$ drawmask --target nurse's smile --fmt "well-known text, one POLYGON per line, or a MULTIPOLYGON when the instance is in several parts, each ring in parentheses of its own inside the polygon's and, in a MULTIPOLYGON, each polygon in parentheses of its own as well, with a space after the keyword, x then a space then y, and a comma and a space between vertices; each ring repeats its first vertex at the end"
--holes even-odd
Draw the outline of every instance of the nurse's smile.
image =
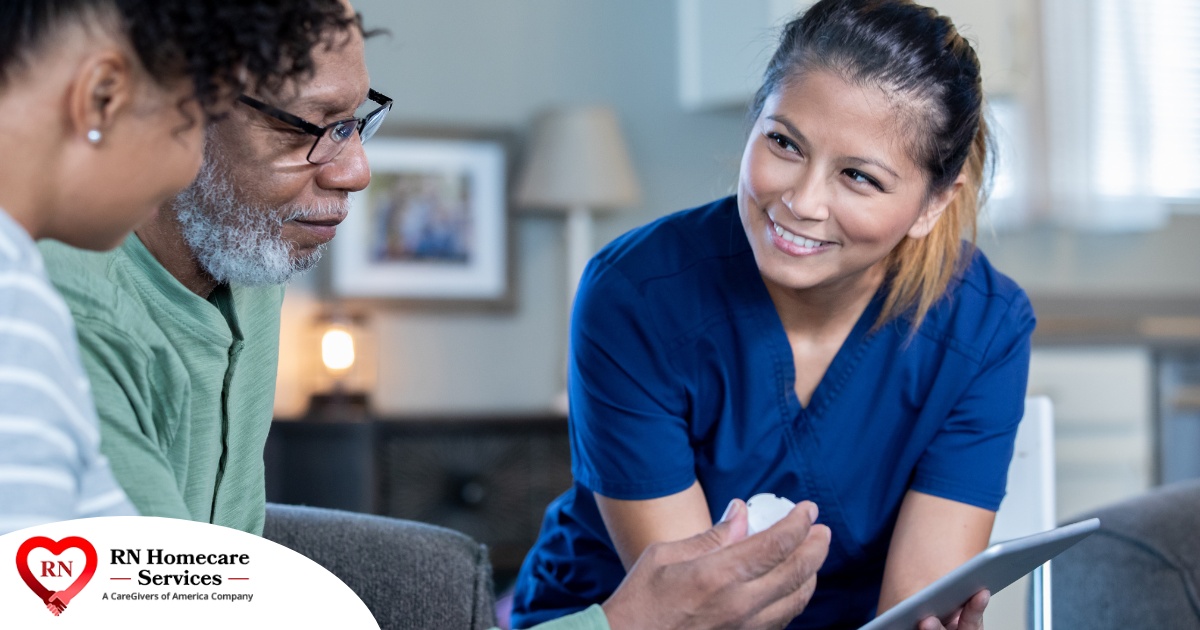
POLYGON ((776 248, 787 255, 799 257, 815 255, 828 251, 837 246, 837 242, 817 240, 801 234, 794 233, 785 229, 773 221, 769 221, 768 229, 768 238, 776 248))

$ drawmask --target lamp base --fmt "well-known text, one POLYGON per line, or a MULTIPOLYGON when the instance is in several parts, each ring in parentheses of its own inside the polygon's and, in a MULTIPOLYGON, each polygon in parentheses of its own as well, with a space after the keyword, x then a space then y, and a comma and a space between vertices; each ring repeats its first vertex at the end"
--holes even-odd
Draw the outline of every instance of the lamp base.
POLYGON ((563 416, 567 416, 569 411, 569 404, 568 393, 565 389, 556 395, 551 405, 552 412, 563 416))
POLYGON ((369 396, 365 393, 334 392, 325 394, 315 394, 311 396, 309 409, 304 421, 326 423, 347 423, 366 422, 369 418, 369 396))

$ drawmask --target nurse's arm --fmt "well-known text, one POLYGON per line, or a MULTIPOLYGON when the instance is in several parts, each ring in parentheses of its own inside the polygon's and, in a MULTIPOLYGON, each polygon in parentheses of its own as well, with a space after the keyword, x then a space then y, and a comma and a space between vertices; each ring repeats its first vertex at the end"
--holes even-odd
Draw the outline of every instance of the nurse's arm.
POLYGON ((710 529, 713 525, 704 492, 697 481, 692 486, 681 492, 656 499, 642 500, 617 500, 594 493, 599 511, 624 567, 627 572, 651 544, 683 540, 710 529))
POLYGON ((768 629, 780 628, 803 611, 816 588, 817 573, 829 551, 830 531, 826 526, 813 524, 819 514, 816 505, 803 501, 777 524, 749 538, 747 510, 742 500, 731 502, 726 521, 686 540, 650 545, 602 608, 611 630, 647 628, 697 630, 724 628, 768 629))
POLYGON ((878 609, 880 614, 907 598, 985 549, 989 539, 995 515, 992 511, 910 490, 903 501, 888 552, 878 609))

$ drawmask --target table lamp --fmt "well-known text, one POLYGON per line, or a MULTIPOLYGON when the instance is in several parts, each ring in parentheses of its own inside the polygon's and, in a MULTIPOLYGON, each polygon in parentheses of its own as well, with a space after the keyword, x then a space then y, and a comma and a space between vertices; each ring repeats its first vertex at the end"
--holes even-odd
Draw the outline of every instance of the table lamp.
MULTIPOLYGON (((593 212, 613 211, 640 203, 640 189, 614 110, 603 105, 549 110, 540 115, 534 123, 528 155, 515 192, 515 206, 520 211, 561 213, 566 215, 566 255, 567 259, 566 314, 569 322, 576 289, 587 262, 593 252, 593 212)), ((568 408, 565 386, 553 403, 554 408, 564 414, 568 408)))
POLYGON ((325 315, 318 318, 313 331, 319 341, 320 366, 313 375, 315 383, 310 402, 309 418, 314 420, 343 422, 364 420, 368 413, 369 393, 374 376, 364 351, 370 349, 367 332, 361 321, 340 315, 325 315))
POLYGON ((593 253, 593 212, 608 212, 635 205, 640 202, 640 189, 614 110, 604 105, 549 110, 538 117, 534 124, 528 155, 516 189, 515 206, 520 211, 561 213, 566 215, 567 305, 569 315, 576 287, 587 261, 593 253))

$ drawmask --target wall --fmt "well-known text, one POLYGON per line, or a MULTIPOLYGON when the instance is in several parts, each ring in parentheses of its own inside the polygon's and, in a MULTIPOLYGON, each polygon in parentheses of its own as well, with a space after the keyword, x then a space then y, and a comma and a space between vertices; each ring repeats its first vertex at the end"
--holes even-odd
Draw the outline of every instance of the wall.
MULTIPOLYGON (((390 125, 504 130, 524 134, 537 111, 552 105, 607 103, 616 107, 644 190, 642 204, 626 213, 597 219, 596 247, 627 230, 669 212, 711 200, 732 190, 745 132, 742 111, 688 114, 677 103, 675 2, 635 0, 564 2, 560 0, 453 0, 444 2, 357 0, 367 26, 388 28, 392 36, 369 40, 367 55, 373 86, 396 99, 390 125)), ((563 228, 561 219, 515 217, 516 308, 510 313, 406 311, 379 311, 373 319, 379 344, 379 386, 374 399, 380 412, 531 410, 548 407, 563 386, 566 325, 563 228)), ((299 360, 285 348, 282 359, 278 409, 284 416, 302 412, 304 392, 298 380, 299 360)), ((294 285, 284 324, 285 345, 296 342, 311 310, 311 278, 294 285)), ((764 31, 762 45, 769 48, 773 37, 764 31)))

